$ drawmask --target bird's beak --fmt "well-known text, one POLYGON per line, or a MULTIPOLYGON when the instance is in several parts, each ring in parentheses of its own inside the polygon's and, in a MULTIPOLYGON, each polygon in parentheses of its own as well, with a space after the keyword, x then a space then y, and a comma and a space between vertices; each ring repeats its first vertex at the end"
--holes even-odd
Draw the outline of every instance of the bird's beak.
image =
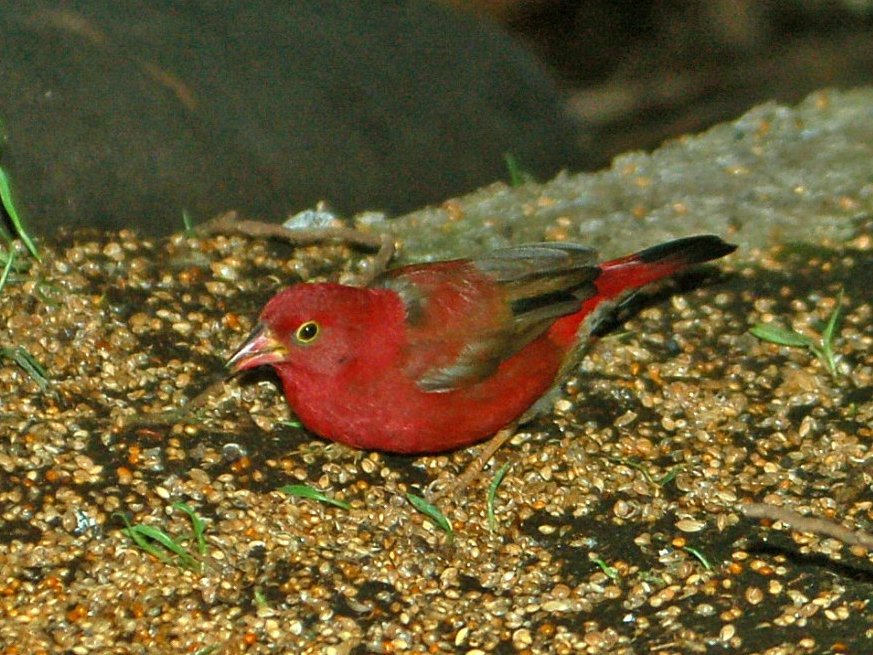
POLYGON ((270 328, 263 324, 259 324, 242 346, 229 358, 225 364, 231 375, 259 366, 273 364, 283 361, 288 353, 286 348, 278 339, 270 328))

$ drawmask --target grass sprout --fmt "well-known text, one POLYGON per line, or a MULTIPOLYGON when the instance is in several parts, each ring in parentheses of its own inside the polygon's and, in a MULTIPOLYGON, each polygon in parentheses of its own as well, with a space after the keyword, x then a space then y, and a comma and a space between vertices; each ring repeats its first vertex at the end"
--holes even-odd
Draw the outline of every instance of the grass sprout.
POLYGON ((192 218, 189 211, 186 209, 182 209, 182 219, 184 230, 184 234, 187 236, 193 236, 195 233, 195 226, 192 218))
POLYGON ((0 294, 5 287, 9 274, 12 269, 15 259, 15 252, 14 248, 9 248, 8 252, 6 255, 6 261, 2 273, 0 276, 0 294))
POLYGON ((667 582, 664 578, 650 571, 646 570, 641 570, 637 576, 640 580, 654 584, 662 586, 666 586, 667 582))
POLYGON ((0 358, 4 358, 13 362, 25 371, 34 381, 39 387, 41 391, 45 392, 51 385, 51 381, 42 365, 22 346, 4 347, 0 348, 0 358))
POLYGON ((413 506, 417 510, 429 518, 442 530, 451 538, 454 534, 452 525, 442 512, 434 505, 430 503, 422 497, 411 493, 406 493, 406 498, 413 506))
POLYGON ((269 603, 263 591, 259 588, 255 588, 253 592, 254 603, 258 609, 269 609, 269 603))
POLYGON ((8 174, 4 168, 0 165, 0 204, 10 219, 17 235, 25 245, 30 253, 38 262, 42 260, 34 243, 26 231, 15 201, 11 181, 8 174))
POLYGON ((282 492, 294 496, 314 500, 326 504, 335 506, 346 510, 351 509, 351 505, 344 501, 332 497, 308 485, 293 484, 280 487, 278 490, 282 492))
POLYGON ((655 486, 663 487, 673 480, 682 469, 682 465, 676 465, 659 478, 654 477, 649 469, 643 463, 636 460, 622 457, 610 457, 609 460, 615 463, 621 464, 638 471, 643 475, 647 482, 655 486))
POLYGON ((197 545, 197 552, 202 557, 206 555, 207 549, 205 538, 205 529, 206 525, 202 518, 195 512, 195 510, 185 503, 181 502, 177 502, 172 505, 173 508, 182 511, 188 516, 192 526, 192 534, 197 545))
POLYGON ((202 559, 206 555, 205 528, 205 523, 189 505, 180 502, 172 505, 173 508, 182 511, 189 517, 192 527, 192 536, 180 539, 169 534, 160 528, 154 526, 142 524, 132 524, 124 513, 117 512, 113 515, 120 517, 126 527, 121 530, 123 534, 131 539, 136 546, 165 564, 171 565, 201 573, 203 568, 202 559), (190 541, 196 542, 197 552, 193 553, 183 544, 190 541))
POLYGON ((518 187, 528 182, 533 181, 533 176, 524 169, 517 156, 508 152, 503 155, 509 178, 509 185, 512 187, 518 187))
POLYGON ((510 467, 510 463, 508 461, 498 470, 489 486, 487 493, 487 518, 490 532, 495 532, 497 528, 497 522, 494 510, 494 503, 497 490, 504 478, 510 467))
POLYGON ((686 546, 681 549, 690 554, 694 557, 701 563, 705 570, 709 571, 713 569, 711 564, 701 551, 696 548, 690 546, 686 546))
POLYGON ((749 330, 754 336, 764 341, 788 347, 795 347, 804 348, 812 352, 827 369, 835 380, 839 375, 837 364, 837 356, 833 349, 834 341, 837 335, 844 291, 840 290, 836 305, 818 339, 811 338, 792 329, 788 329, 771 323, 758 323, 749 330))
POLYGON ((597 557, 591 557, 590 560, 601 569, 604 574, 612 580, 616 582, 620 579, 621 575, 617 569, 609 564, 601 558, 597 557))

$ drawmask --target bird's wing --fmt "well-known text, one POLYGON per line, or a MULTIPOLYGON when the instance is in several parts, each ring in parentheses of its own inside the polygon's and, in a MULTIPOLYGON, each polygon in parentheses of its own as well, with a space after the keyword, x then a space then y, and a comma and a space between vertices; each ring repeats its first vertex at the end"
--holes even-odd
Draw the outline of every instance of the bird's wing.
POLYGON ((375 285, 393 290, 402 298, 406 311, 407 344, 403 370, 425 391, 439 392, 466 387, 486 378, 506 359, 542 334, 557 318, 578 311, 584 300, 596 292, 593 282, 600 273, 593 250, 572 244, 542 243, 496 250, 479 258, 409 266, 389 271, 375 285))

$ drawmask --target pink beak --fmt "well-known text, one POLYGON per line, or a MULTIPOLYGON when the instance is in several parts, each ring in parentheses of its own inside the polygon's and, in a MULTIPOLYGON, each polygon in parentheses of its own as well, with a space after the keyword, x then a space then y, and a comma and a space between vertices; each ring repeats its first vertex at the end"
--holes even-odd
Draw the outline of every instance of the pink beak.
POLYGON ((232 375, 258 366, 274 364, 284 361, 288 354, 286 347, 281 343, 270 328, 263 324, 259 324, 242 346, 228 359, 225 365, 232 375))

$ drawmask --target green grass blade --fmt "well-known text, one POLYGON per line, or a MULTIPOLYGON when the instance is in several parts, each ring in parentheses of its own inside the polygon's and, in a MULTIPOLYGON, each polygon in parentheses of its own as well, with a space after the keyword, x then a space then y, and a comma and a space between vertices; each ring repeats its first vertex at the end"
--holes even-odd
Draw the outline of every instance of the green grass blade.
POLYGON ((810 348, 815 346, 814 342, 807 337, 793 330, 786 329, 770 323, 763 324, 758 323, 748 331, 759 339, 780 345, 792 347, 799 347, 810 348))
POLYGON ((168 551, 176 555, 178 564, 183 567, 194 570, 199 570, 200 566, 196 559, 191 555, 192 554, 173 538, 161 529, 153 526, 145 525, 136 525, 129 529, 141 536, 151 540, 158 544, 168 551))
POLYGON ((510 467, 510 463, 508 461, 498 470, 489 486, 487 494, 487 514, 489 530, 495 532, 497 527, 497 522, 494 510, 494 503, 497 490, 499 486, 504 478, 510 467))
POLYGON ((15 258, 15 252, 14 247, 9 247, 6 257, 6 263, 3 270, 2 275, 0 275, 0 294, 5 287, 9 274, 12 269, 15 258))
POLYGON ((36 383, 44 393, 50 386, 51 382, 45 370, 42 366, 27 350, 20 346, 14 348, 10 348, 6 347, 0 348, 0 357, 9 359, 25 371, 36 383))
POLYGON ((332 497, 308 485, 286 485, 277 489, 282 492, 290 495, 313 500, 338 507, 346 510, 351 509, 351 505, 344 501, 332 497))
POLYGON ((841 312, 844 293, 842 289, 841 289, 838 295, 837 302, 834 310, 829 318, 828 322, 822 334, 823 343, 827 343, 832 342, 835 336, 835 332, 841 312))
POLYGON ((520 165, 516 157, 510 153, 505 153, 504 158, 509 178, 509 186, 514 187, 521 186, 524 182, 524 180, 520 165))
POLYGON ((163 550, 156 547, 148 541, 133 526, 129 528, 124 528, 120 531, 133 541, 137 548, 154 557, 165 564, 171 564, 172 560, 163 550))
POLYGON ((512 187, 518 187, 528 182, 533 181, 533 176, 525 170, 518 158, 512 153, 507 152, 503 155, 509 178, 509 185, 512 187))
POLYGON ((449 535, 453 537, 453 529, 451 524, 445 516, 437 507, 430 503, 422 497, 416 495, 411 493, 406 493, 406 497, 416 510, 422 513, 432 520, 441 529, 449 535))
POLYGON ((188 556, 187 551, 167 533, 161 529, 153 526, 141 524, 134 526, 130 529, 143 537, 147 538, 159 544, 169 551, 180 556, 188 556))
POLYGON ((126 515, 117 511, 114 515, 120 517, 125 524, 126 527, 121 530, 122 533, 133 541, 136 546, 148 554, 153 556, 163 563, 169 563, 170 559, 163 550, 155 547, 152 543, 145 539, 141 532, 136 528, 140 527, 132 525, 126 515))
POLYGON ((268 609, 269 605, 268 601, 263 591, 259 588, 255 588, 253 592, 253 596, 255 605, 258 609, 268 609))
POLYGON ((675 479, 679 472, 683 469, 683 465, 676 465, 669 470, 664 476, 657 481, 658 486, 664 487, 669 483, 675 479))
POLYGON ((0 165, 0 202, 11 220, 16 232, 31 254, 36 260, 41 262, 41 258, 35 245, 26 231, 16 206, 10 180, 4 168, 0 165))
POLYGON ((197 559, 186 549, 168 534, 159 528, 143 524, 132 525, 123 513, 114 513, 122 518, 126 526, 120 531, 132 540, 137 547, 159 559, 162 563, 171 564, 176 564, 184 568, 200 571, 201 566, 197 559), (175 560, 167 555, 167 551, 176 556, 175 560))
POLYGON ((621 457, 608 457, 609 461, 612 462, 627 466, 632 469, 639 471, 643 476, 647 482, 653 485, 659 485, 653 477, 646 466, 640 462, 629 458, 621 457))
POLYGON ((701 551, 696 548, 690 546, 686 546, 681 549, 690 554, 696 558, 703 566, 707 571, 712 570, 712 566, 711 564, 701 551))
POLYGON ((190 214, 187 209, 182 209, 182 218, 184 229, 184 233, 186 236, 190 236, 194 234, 194 226, 193 221, 190 214))
POLYGON ((838 331, 838 326, 842 308, 843 290, 841 289, 838 296, 836 306, 829 319, 822 334, 821 343, 821 352, 824 362, 827 366, 832 376, 837 376, 836 357, 833 348, 834 340, 838 331))
POLYGON ((197 544, 198 553, 202 556, 206 555, 207 550, 205 538, 205 531, 206 525, 202 518, 195 512, 195 510, 185 503, 181 502, 177 502, 172 505, 173 508, 182 511, 187 514, 191 522, 193 535, 197 544))
POLYGON ((603 573, 613 581, 617 581, 620 579, 621 575, 617 569, 609 564, 601 558, 594 557, 590 560, 600 568, 603 573))

